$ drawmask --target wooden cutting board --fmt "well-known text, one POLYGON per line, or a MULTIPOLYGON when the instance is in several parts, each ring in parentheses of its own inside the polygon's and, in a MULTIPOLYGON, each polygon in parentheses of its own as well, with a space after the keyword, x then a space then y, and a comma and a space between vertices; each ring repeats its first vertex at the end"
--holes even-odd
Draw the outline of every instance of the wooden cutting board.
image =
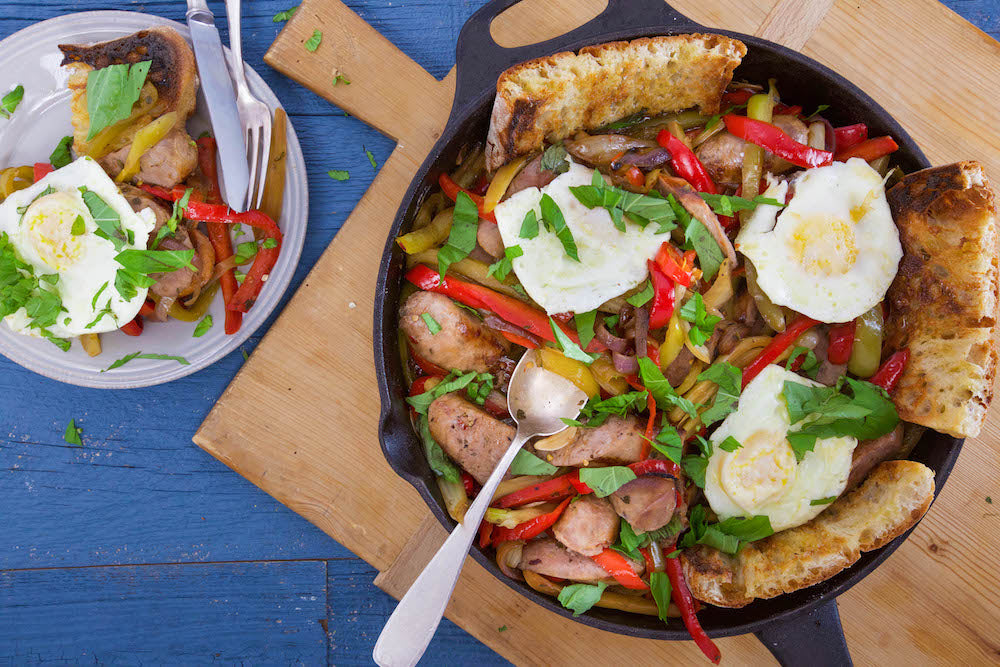
MULTIPOLYGON (((378 585, 397 598, 403 593, 445 535, 414 490, 394 475, 382 457, 377 438, 378 395, 372 363, 372 316, 376 274, 386 235, 407 184, 444 127, 454 90, 454 70, 439 82, 337 0, 306 0, 265 56, 266 62, 399 142, 367 193, 278 320, 195 435, 195 442, 379 569, 378 585), (313 54, 302 47, 315 28, 323 32, 322 46, 313 54), (349 77, 351 85, 332 86, 337 71, 349 77)), ((995 179, 1000 180, 1000 111, 994 98, 1000 75, 1000 45, 934 0, 743 0, 674 0, 674 7, 701 24, 762 36, 800 50, 845 75, 886 107, 912 134, 934 164, 975 157, 995 179)), ((966 445, 946 489, 915 533, 883 566, 839 600, 848 642, 859 665, 1000 662, 1000 584, 995 574, 1000 571, 1000 409, 993 408, 982 436, 966 445)), ((624 638, 567 621, 513 593, 470 559, 448 610, 448 617, 516 664, 613 664, 627 656, 630 664, 701 660, 693 644, 624 638)), ((558 36, 601 12, 602 0, 526 0, 495 19, 492 32, 502 46, 516 46, 558 36)), ((729 664, 769 662, 769 653, 750 635, 718 641, 729 664)))

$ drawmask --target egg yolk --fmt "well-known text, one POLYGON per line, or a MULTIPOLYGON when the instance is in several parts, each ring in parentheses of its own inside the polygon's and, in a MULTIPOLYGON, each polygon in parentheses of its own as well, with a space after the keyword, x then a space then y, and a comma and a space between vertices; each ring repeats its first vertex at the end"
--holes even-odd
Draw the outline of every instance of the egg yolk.
POLYGON ((794 480, 796 473, 796 458, 786 438, 773 432, 757 431, 743 441, 742 446, 723 460, 720 473, 720 486, 736 505, 745 511, 750 512, 776 498, 780 497, 794 480))
POLYGON ((74 264, 82 252, 81 235, 72 234, 73 225, 82 214, 77 201, 67 193, 57 192, 39 198, 31 204, 25 212, 23 224, 30 242, 40 258, 46 265, 58 271, 63 270, 74 264))
POLYGON ((815 215, 797 220, 792 232, 791 241, 793 257, 798 264, 814 275, 831 276, 837 274, 842 275, 851 270, 857 260, 858 252, 855 241, 854 223, 833 216, 825 215, 815 215))

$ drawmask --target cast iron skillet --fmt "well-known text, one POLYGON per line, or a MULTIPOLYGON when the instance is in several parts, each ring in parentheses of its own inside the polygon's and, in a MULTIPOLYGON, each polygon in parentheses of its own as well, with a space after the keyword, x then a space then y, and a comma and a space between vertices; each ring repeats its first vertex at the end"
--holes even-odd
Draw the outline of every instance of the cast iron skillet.
MULTIPOLYGON (((489 34, 492 19, 519 0, 493 0, 476 12, 461 30, 457 45, 457 89, 450 118, 438 142, 413 178, 391 228, 380 267, 374 311, 374 353, 381 398, 380 438, 384 455, 397 474, 413 485, 445 528, 453 528, 408 416, 405 385, 397 345, 397 316, 404 261, 403 253, 393 239, 407 229, 420 203, 437 185, 438 174, 451 168, 462 145, 484 142, 498 75, 513 64, 541 56, 603 42, 648 36, 696 32, 720 33, 742 40, 749 50, 734 78, 760 82, 777 76, 779 89, 788 101, 809 110, 823 103, 831 106, 825 114, 836 126, 865 121, 872 136, 891 135, 901 145, 894 159, 907 173, 930 165, 910 136, 872 99, 840 75, 797 52, 756 37, 703 27, 683 16, 660 0, 611 0, 605 12, 567 34, 542 43, 511 49, 499 47, 489 34)), ((907 533, 882 549, 864 554, 854 566, 817 585, 769 600, 759 600, 739 610, 706 607, 699 615, 702 626, 714 638, 753 632, 783 664, 842 665, 851 663, 834 599, 869 574, 907 538, 907 533)), ((680 620, 672 620, 668 627, 656 618, 596 608, 574 620, 608 631, 631 636, 673 640, 690 639, 680 620)), ((963 440, 928 431, 910 457, 931 467, 936 472, 936 493, 941 489, 959 453, 963 440)), ((492 559, 475 549, 472 556, 505 584, 553 612, 571 618, 557 601, 501 574, 492 559)))

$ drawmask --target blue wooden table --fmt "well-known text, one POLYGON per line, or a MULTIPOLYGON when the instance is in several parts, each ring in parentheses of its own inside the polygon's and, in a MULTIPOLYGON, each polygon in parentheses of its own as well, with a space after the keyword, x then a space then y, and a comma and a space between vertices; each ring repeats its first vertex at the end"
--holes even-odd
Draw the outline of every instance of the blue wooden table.
MULTIPOLYGON (((191 443, 191 436, 244 360, 239 351, 195 375, 161 387, 115 392, 76 388, 50 381, 0 358, 0 624, 0 665, 58 661, 68 663, 370 664, 372 645, 395 602, 372 585, 374 569, 191 443), (70 418, 83 428, 83 448, 65 443, 62 437, 70 418)), ((311 189, 309 229, 303 256, 287 300, 375 177, 361 146, 369 148, 380 164, 391 152, 393 142, 263 65, 262 56, 281 27, 271 17, 295 0, 252 0, 244 3, 244 53, 283 102, 302 141, 311 189), (334 182, 325 173, 333 168, 350 170, 350 181, 334 182)), ((443 77, 454 63, 454 46, 460 27, 483 0, 347 0, 359 14, 435 76, 443 77)), ((110 3, 105 0, 6 0, 0 8, 0 39, 39 20, 90 9, 132 9, 183 21, 182 0, 110 3)), ((426 664, 506 664, 503 659, 446 620, 427 653, 426 664)), ((1000 37, 1000 0, 949 0, 945 3, 995 37, 1000 37)), ((221 0, 210 3, 217 16, 224 16, 221 0)), ((243 347, 250 353, 259 336, 243 347)))

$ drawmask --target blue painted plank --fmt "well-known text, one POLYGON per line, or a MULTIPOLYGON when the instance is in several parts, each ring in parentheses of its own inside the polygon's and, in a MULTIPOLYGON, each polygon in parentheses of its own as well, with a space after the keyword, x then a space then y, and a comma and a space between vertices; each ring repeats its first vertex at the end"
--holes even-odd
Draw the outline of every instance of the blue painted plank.
POLYGON ((326 564, 320 560, 308 562, 170 565, 0 572, 0 665, 36 664, 57 661, 68 664, 240 664, 321 664, 326 661, 327 641, 321 622, 326 616, 326 564))

